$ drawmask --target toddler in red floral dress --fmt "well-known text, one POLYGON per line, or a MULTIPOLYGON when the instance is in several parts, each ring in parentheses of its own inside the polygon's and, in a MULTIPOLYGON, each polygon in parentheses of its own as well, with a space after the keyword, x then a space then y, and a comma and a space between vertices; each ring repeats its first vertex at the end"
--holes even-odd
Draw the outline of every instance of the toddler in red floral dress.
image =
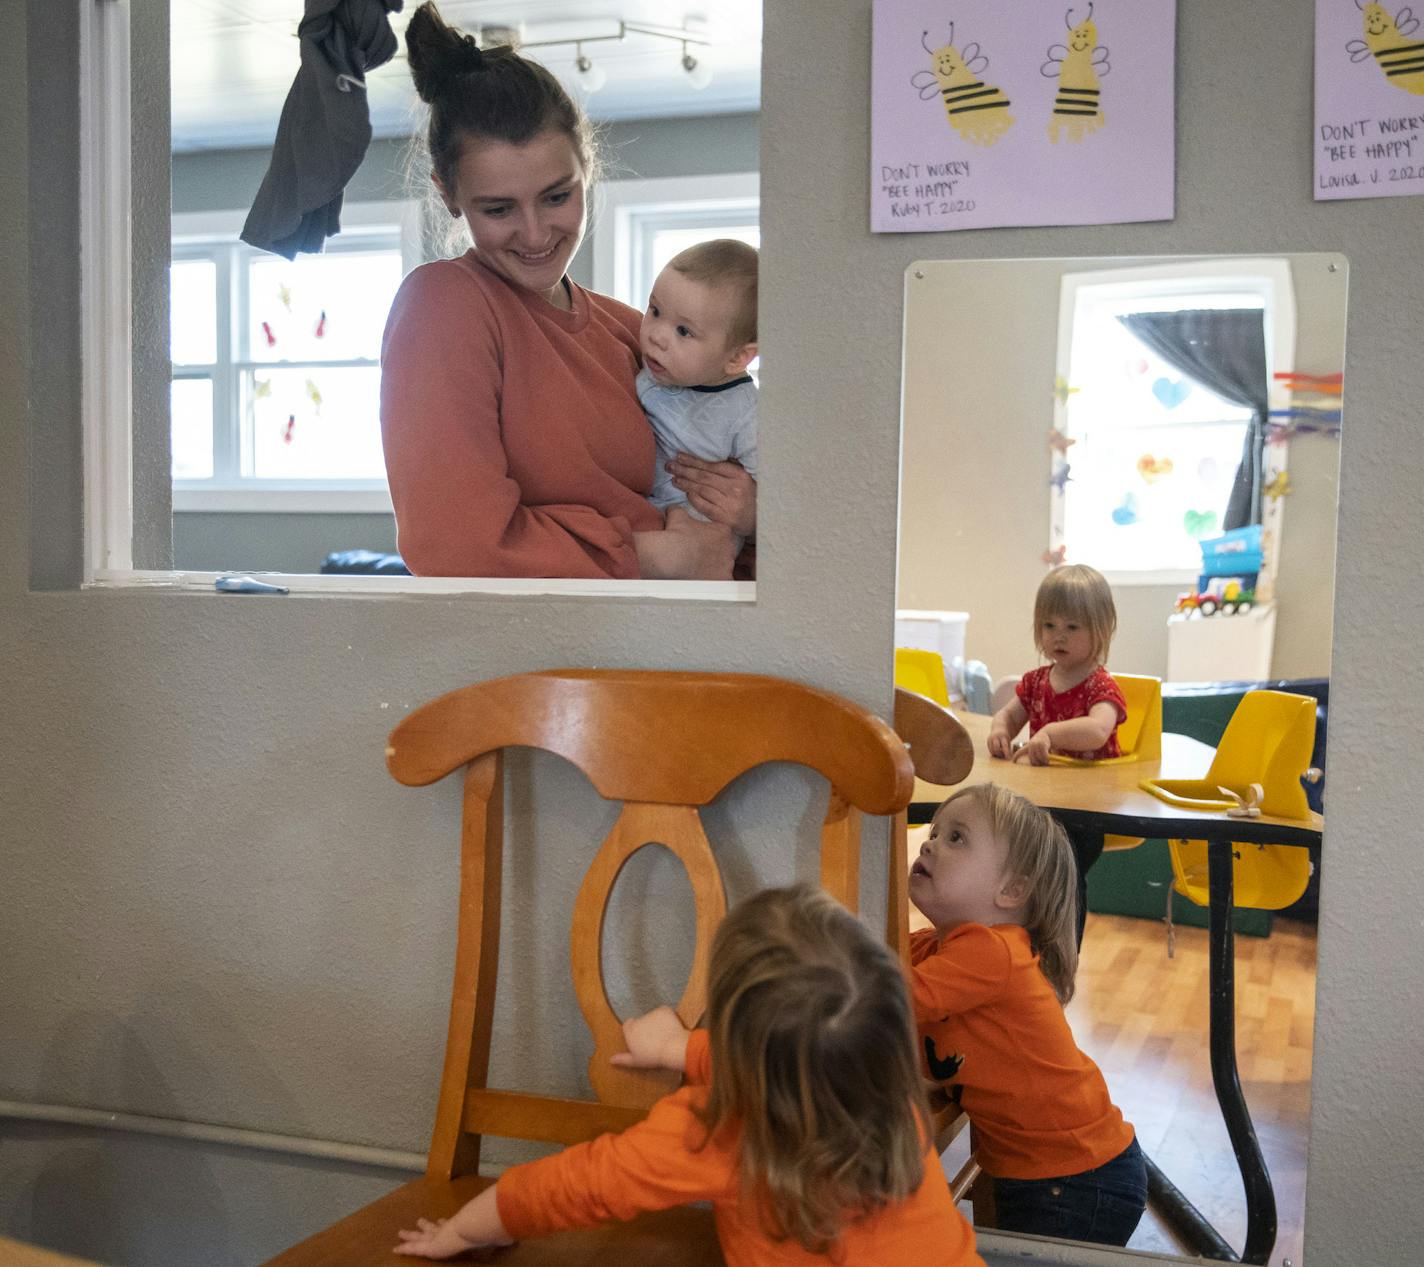
POLYGON ((1033 621, 1035 643, 1048 663, 1023 674, 1014 697, 994 715, 987 746, 993 756, 1045 766, 1054 752, 1077 758, 1099 759, 1121 755, 1115 731, 1127 716, 1122 691, 1104 665, 1117 623, 1111 590, 1102 574, 1087 565, 1067 565, 1053 569, 1043 580, 1036 596, 1033 621), (1030 739, 1015 750, 1013 740, 1027 721, 1030 739))

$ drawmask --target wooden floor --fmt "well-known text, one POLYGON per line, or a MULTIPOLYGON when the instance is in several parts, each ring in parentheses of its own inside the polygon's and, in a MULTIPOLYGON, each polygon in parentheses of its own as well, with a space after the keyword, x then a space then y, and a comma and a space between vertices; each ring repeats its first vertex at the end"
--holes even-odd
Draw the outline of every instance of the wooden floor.
MULTIPOLYGON (((1238 1252, 1245 1235, 1244 1202, 1239 1172, 1212 1088, 1207 1041, 1208 965, 1206 930, 1177 927, 1174 958, 1167 958, 1166 925, 1152 920, 1089 915, 1075 996, 1067 1011, 1080 1045, 1102 1068, 1116 1103, 1135 1127, 1142 1147, 1238 1252)), ((1279 1232, 1271 1263, 1301 1267, 1315 985, 1315 927, 1278 919, 1270 938, 1237 937, 1237 1049, 1241 1082, 1275 1190, 1279 1232)), ((1132 1248, 1171 1253, 1183 1250, 1164 1223, 1149 1209, 1131 1242, 1132 1248)), ((947 1168, 956 1168, 959 1159, 950 1151, 947 1168)))
MULTIPOLYGON (((1166 925, 1152 920, 1090 915, 1083 944, 1077 993, 1067 1012, 1081 1046, 1102 1067, 1114 1098, 1136 1128, 1141 1145, 1164 1172, 1238 1251, 1245 1240, 1244 1202, 1239 1172, 1212 1088, 1207 1041, 1208 955, 1206 930, 1176 927, 1174 958, 1167 959, 1166 925)), ((1301 1267, 1315 990, 1316 939, 1314 926, 1278 919, 1269 938, 1236 937, 1236 1044, 1241 1083, 1275 1190, 1279 1230, 1272 1264, 1287 1258, 1301 1267)), ((1150 1211, 1130 1245, 1167 1252, 1178 1247, 1170 1232, 1150 1211)))

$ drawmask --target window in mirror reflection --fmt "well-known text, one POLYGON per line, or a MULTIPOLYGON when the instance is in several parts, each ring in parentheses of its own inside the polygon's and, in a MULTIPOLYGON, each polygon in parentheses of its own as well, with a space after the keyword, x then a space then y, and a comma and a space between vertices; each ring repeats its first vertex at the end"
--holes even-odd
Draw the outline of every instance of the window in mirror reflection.
POLYGON ((1288 278, 1188 271, 1171 277, 1131 269, 1105 273, 1065 275, 1062 286, 1056 423, 1071 443, 1054 467, 1067 463, 1070 472, 1053 504, 1052 546, 1066 543, 1076 559, 1091 558, 1104 572, 1148 577, 1172 572, 1195 573, 1200 561, 1199 541, 1260 518, 1259 496, 1233 506, 1232 495, 1242 463, 1260 460, 1243 453, 1260 434, 1262 395, 1270 374, 1275 326, 1294 323, 1288 278), (1234 381, 1231 368, 1203 370, 1196 362, 1204 354, 1198 335, 1205 330, 1215 339, 1240 339, 1248 346, 1224 356, 1213 346, 1211 364, 1241 367, 1242 382, 1234 381))
MULTIPOLYGON (((1067 434, 1077 442, 1068 453, 1072 477, 1064 492, 1064 536, 1079 554, 1100 560, 1104 569, 1121 571, 1194 568, 1199 561, 1198 539, 1219 530, 1251 412, 1187 379, 1134 336, 1119 318, 1130 313, 1162 311, 1164 300, 1148 296, 1132 301, 1102 299, 1080 292, 1073 323, 1073 349, 1067 382, 1078 390, 1067 399, 1067 434)), ((1193 298, 1192 307, 1236 306, 1229 296, 1193 298)))

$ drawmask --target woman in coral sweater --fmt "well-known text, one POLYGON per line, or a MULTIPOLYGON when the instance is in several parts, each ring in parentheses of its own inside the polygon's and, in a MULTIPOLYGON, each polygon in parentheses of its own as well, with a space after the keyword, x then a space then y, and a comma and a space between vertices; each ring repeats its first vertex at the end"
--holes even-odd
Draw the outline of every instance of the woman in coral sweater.
POLYGON ((475 246, 462 257, 419 266, 406 278, 392 307, 383 342, 381 404, 383 441, 401 554, 416 575, 724 578, 731 575, 734 536, 755 528, 755 484, 739 467, 678 461, 691 501, 714 521, 702 524, 681 511, 664 518, 646 499, 654 474, 655 444, 635 393, 640 313, 607 297, 585 291, 564 275, 586 229, 585 195, 593 158, 587 121, 551 74, 505 47, 482 50, 425 3, 414 13, 407 32, 409 61, 419 96, 432 108, 428 135, 433 181, 450 215, 465 218, 475 246))

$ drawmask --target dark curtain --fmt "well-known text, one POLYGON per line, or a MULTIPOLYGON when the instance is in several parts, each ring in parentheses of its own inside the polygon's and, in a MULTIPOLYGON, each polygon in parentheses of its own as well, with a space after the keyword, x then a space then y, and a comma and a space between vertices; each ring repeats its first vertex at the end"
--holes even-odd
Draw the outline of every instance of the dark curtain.
POLYGON ((1268 404, 1264 314, 1261 309, 1211 309, 1128 313, 1118 318, 1137 338, 1177 370, 1231 402, 1252 410, 1243 443, 1242 455, 1223 520, 1224 531, 1261 522, 1261 476, 1268 404))

